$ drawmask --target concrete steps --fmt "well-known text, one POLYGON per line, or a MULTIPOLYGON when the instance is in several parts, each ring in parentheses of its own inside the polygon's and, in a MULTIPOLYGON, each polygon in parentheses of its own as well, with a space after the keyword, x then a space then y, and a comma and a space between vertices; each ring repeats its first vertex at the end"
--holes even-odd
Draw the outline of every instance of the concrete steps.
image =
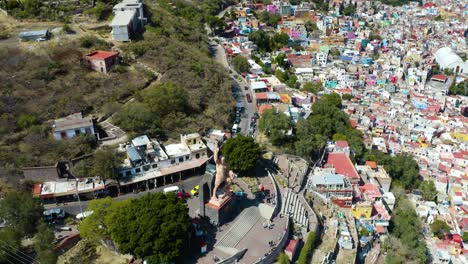
POLYGON ((288 190, 286 194, 283 198, 283 206, 281 210, 281 213, 286 214, 291 216, 294 222, 307 228, 309 223, 308 218, 306 215, 306 210, 300 201, 298 195, 290 190, 288 190))
POLYGON ((214 247, 235 248, 237 245, 245 236, 258 221, 261 217, 258 207, 249 207, 243 211, 239 218, 219 241, 214 247))

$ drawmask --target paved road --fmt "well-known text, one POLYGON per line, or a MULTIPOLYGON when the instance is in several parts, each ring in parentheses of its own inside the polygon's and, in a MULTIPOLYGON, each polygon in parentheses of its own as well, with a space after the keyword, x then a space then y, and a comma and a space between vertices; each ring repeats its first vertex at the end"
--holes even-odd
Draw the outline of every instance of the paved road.
POLYGON ((237 99, 238 102, 242 102, 245 108, 245 110, 241 117, 241 121, 239 125, 240 129, 240 133, 247 136, 249 133, 250 124, 250 120, 253 115, 256 111, 255 102, 249 85, 243 77, 235 72, 229 64, 223 46, 217 43, 212 39, 211 40, 210 44, 214 52, 214 56, 215 60, 222 64, 229 72, 231 79, 235 82, 234 86, 236 87, 237 99), (246 96, 247 93, 251 94, 252 98, 252 102, 250 103, 247 101, 246 96), (248 90, 245 90, 245 87, 248 87, 248 90))
MULTIPOLYGON (((131 193, 123 195, 114 198, 112 199, 116 201, 120 201, 129 199, 134 198, 138 198, 142 196, 147 193, 154 192, 162 192, 164 188, 171 186, 175 186, 176 185, 188 192, 197 185, 198 185, 201 179, 201 176, 193 176, 183 181, 173 184, 143 192, 135 193, 131 193)), ((44 206, 45 209, 56 208, 60 208, 69 214, 73 215, 77 215, 80 211, 80 207, 78 202, 74 202, 72 203, 68 203, 65 205, 48 204, 44 206)), ((81 203, 83 212, 84 210, 85 212, 89 201, 82 201, 81 203)))

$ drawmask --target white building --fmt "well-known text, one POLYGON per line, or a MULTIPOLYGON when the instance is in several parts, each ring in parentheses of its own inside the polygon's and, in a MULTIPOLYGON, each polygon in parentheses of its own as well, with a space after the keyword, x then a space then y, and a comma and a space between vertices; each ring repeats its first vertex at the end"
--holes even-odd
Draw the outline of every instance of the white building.
POLYGON ((450 69, 454 71, 454 72, 463 73, 468 73, 468 63, 463 61, 450 47, 445 47, 436 51, 435 55, 435 59, 442 69, 450 69))
POLYGON ((113 7, 113 11, 115 15, 110 25, 112 29, 111 35, 113 40, 122 41, 130 41, 133 36, 133 34, 142 29, 146 20, 143 14, 143 4, 142 0, 124 0, 118 4, 113 7))

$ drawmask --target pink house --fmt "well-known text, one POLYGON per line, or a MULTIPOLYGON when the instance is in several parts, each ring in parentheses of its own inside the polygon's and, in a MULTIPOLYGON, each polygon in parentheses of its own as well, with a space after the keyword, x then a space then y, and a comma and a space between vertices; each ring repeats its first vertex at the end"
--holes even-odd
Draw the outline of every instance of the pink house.
POLYGON ((270 13, 279 13, 279 9, 278 6, 274 5, 267 5, 265 8, 266 11, 270 13))
POLYGON ((83 60, 85 65, 91 68, 92 70, 105 73, 108 73, 113 65, 119 63, 119 53, 117 52, 101 51, 97 50, 85 55, 84 60, 83 60))

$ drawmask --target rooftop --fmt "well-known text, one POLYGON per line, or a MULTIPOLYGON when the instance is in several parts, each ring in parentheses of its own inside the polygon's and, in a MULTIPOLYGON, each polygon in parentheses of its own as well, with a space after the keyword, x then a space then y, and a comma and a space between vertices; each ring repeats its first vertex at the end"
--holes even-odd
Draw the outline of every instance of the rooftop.
POLYGON ((333 152, 335 153, 330 153, 328 154, 327 165, 332 165, 335 169, 336 173, 341 174, 349 178, 355 179, 359 179, 360 178, 354 166, 346 153, 338 152, 333 152))
POLYGON ((166 145, 165 147, 167 155, 172 158, 173 157, 177 157, 186 155, 190 155, 191 154, 190 150, 183 144, 179 143, 178 144, 174 144, 166 145))
POLYGON ((96 50, 98 51, 94 51, 88 54, 86 54, 86 56, 92 59, 107 59, 116 56, 117 56, 120 54, 117 52, 104 51, 96 50))
POLYGON ((54 121, 53 130, 55 132, 64 131, 79 128, 88 127, 93 126, 93 122, 91 118, 87 118, 82 116, 82 113, 75 113, 73 114, 63 118, 57 119, 54 121))
POLYGON ((132 20, 136 14, 136 10, 132 9, 134 10, 128 10, 115 12, 115 16, 112 21, 110 25, 111 27, 116 26, 127 26, 132 20))

